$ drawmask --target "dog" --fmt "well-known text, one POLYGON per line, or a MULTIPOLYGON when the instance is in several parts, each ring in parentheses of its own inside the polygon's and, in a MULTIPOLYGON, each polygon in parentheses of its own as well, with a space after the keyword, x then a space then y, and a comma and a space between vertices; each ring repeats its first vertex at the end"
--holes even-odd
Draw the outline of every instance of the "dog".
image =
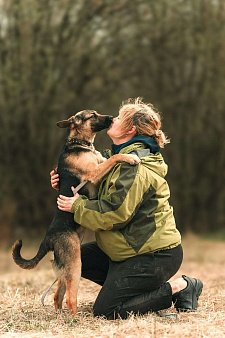
MULTIPOLYGON (((101 179, 119 162, 125 161, 133 165, 140 162, 139 158, 135 155, 118 154, 114 155, 108 159, 103 158, 101 153, 95 150, 93 142, 97 132, 110 127, 113 117, 108 115, 101 115, 92 110, 83 110, 66 120, 57 122, 58 127, 68 129, 66 140, 59 158, 57 172, 59 175, 59 194, 67 196, 73 196, 70 186, 77 186, 82 182, 88 182, 79 192, 91 198, 96 197, 101 179)), ((12 248, 12 255, 14 260, 17 265, 24 269, 33 269, 46 254, 50 251, 54 252, 53 268, 58 282, 56 291, 54 295, 54 304, 56 310, 61 309, 64 296, 66 292, 66 303, 68 308, 72 314, 77 314, 77 297, 78 287, 81 275, 81 265, 80 246, 84 233, 84 228, 74 221, 74 214, 62 211, 56 207, 54 218, 50 225, 35 257, 29 260, 22 258, 20 253, 22 245, 22 241, 17 239, 12 248)))

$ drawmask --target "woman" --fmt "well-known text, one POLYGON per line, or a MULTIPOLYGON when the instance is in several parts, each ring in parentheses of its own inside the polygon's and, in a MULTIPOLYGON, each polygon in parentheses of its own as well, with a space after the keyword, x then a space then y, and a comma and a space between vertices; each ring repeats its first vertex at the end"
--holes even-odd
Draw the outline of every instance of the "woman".
MULTIPOLYGON (((102 288, 95 302, 93 310, 95 315, 103 315, 110 320, 117 317, 126 318, 129 313, 142 314, 151 311, 156 311, 168 308, 172 305, 172 300, 178 311, 196 310, 198 297, 201 293, 203 285, 200 280, 184 276, 171 282, 167 282, 179 270, 183 257, 180 234, 176 227, 173 210, 168 201, 170 194, 168 184, 164 178, 168 170, 159 149, 169 142, 160 128, 161 122, 160 115, 151 104, 145 104, 139 99, 129 100, 121 106, 118 117, 114 118, 111 126, 107 133, 113 142, 112 151, 108 151, 109 155, 120 153, 133 153, 139 156, 142 163, 132 166, 124 162, 117 165, 103 178, 97 199, 89 200, 84 196, 77 194, 73 197, 59 196, 57 201, 59 210, 74 213, 74 218, 76 222, 96 232, 96 242, 83 244, 81 248, 82 266, 82 276, 101 285, 102 288)), ((51 173, 51 181, 54 188, 58 186, 58 176, 51 173)))

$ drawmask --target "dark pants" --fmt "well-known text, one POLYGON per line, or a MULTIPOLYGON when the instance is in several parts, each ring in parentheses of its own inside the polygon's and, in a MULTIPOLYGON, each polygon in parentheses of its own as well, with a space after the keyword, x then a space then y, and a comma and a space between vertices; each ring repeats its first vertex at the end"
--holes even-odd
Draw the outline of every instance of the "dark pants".
POLYGON ((183 259, 183 253, 181 245, 175 248, 167 250, 162 250, 157 252, 138 255, 121 262, 114 262, 98 247, 96 242, 91 242, 82 245, 81 249, 82 269, 82 277, 90 280, 102 286, 93 308, 95 317, 103 315, 109 319, 113 319, 119 317, 126 319, 129 313, 142 314, 152 311, 156 311, 168 308, 172 305, 172 292, 170 284, 167 281, 178 271, 183 259))

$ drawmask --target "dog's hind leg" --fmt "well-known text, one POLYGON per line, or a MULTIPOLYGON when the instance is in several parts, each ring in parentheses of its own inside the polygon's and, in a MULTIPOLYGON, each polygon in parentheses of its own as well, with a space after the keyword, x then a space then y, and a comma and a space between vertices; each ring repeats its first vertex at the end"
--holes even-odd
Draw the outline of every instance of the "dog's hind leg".
POLYGON ((66 286, 64 282, 60 279, 58 280, 57 289, 54 295, 54 302, 55 308, 56 310, 61 309, 62 309, 62 304, 63 300, 66 290, 66 286))
POLYGON ((77 296, 80 278, 81 276, 81 267, 80 250, 78 254, 77 252, 76 258, 70 265, 70 271, 68 271, 68 273, 66 277, 66 301, 68 309, 70 310, 72 314, 76 314, 77 312, 77 296))
POLYGON ((58 237, 54 244, 54 259, 53 266, 59 279, 57 291, 56 291, 54 300, 56 309, 60 308, 63 299, 63 295, 64 287, 66 287, 66 301, 68 308, 73 314, 77 313, 77 295, 79 283, 81 275, 81 261, 80 244, 80 240, 76 232, 70 233, 67 232, 58 237))
POLYGON ((64 273, 64 277, 66 288, 66 301, 68 309, 70 310, 72 314, 76 314, 77 312, 77 296, 80 278, 81 276, 81 261, 80 242, 79 238, 77 234, 73 234, 73 235, 67 238, 67 254, 65 258, 64 273))

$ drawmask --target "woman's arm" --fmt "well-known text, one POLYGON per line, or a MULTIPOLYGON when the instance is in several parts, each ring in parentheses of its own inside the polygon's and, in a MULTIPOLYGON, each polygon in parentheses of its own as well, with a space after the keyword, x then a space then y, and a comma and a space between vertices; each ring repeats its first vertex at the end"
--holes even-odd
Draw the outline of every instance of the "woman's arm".
POLYGON ((125 163, 123 163, 116 168, 108 181, 108 187, 107 191, 104 195, 100 195, 98 200, 90 200, 83 196, 77 195, 71 198, 63 196, 59 196, 58 202, 58 206, 60 210, 73 212, 75 221, 85 227, 94 231, 107 230, 115 230, 124 228, 129 221, 134 217, 143 200, 143 196, 147 193, 150 194, 155 192, 151 190, 151 184, 143 176, 139 174, 138 169, 139 166, 131 166, 125 163))

